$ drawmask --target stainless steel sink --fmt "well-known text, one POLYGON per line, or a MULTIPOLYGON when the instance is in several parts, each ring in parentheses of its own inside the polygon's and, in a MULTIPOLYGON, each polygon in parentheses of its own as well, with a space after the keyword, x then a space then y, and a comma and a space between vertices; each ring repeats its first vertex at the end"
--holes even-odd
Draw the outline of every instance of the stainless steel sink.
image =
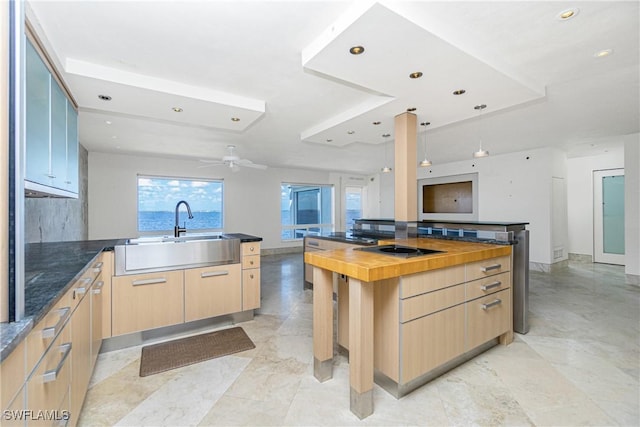
POLYGON ((169 270, 225 264, 240 263, 240 240, 236 238, 230 238, 220 235, 189 235, 176 238, 169 236, 142 237, 134 239, 129 239, 122 245, 115 245, 115 275, 126 275, 169 270))

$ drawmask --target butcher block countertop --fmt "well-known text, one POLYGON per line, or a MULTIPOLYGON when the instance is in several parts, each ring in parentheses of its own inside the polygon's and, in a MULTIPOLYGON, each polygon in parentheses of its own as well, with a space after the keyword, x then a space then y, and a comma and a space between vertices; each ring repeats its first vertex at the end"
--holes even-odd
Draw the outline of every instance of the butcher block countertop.
POLYGON ((367 282, 370 282, 432 270, 511 254, 512 246, 435 239, 413 238, 412 239, 379 241, 378 245, 387 245, 391 244, 444 251, 440 253, 406 258, 383 254, 367 252, 353 248, 322 251, 306 252, 303 259, 308 264, 367 282))

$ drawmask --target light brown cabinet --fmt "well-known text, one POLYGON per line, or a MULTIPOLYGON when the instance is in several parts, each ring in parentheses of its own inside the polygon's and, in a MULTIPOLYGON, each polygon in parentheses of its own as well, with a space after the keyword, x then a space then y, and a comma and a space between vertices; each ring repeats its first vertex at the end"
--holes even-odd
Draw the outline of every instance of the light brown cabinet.
POLYGON ((260 304, 261 288, 260 289, 261 279, 260 246, 260 242, 247 242, 241 244, 242 272, 242 311, 260 308, 260 304))
MULTIPOLYGON (((3 411, 19 411, 24 409, 24 404, 25 392, 23 387, 25 381, 26 365, 25 360, 26 350, 25 352, 26 344, 23 340, 0 365, 0 406, 3 411)), ((7 425, 11 426, 24 424, 16 420, 10 419, 4 417, 1 425, 7 425)))
POLYGON ((228 264, 217 266, 184 270, 184 297, 185 317, 183 321, 187 322, 242 311, 242 297, 241 264, 228 264))
POLYGON ((172 325, 184 322, 184 299, 183 270, 161 272, 122 276, 114 276, 112 280, 112 335, 114 336, 172 325))

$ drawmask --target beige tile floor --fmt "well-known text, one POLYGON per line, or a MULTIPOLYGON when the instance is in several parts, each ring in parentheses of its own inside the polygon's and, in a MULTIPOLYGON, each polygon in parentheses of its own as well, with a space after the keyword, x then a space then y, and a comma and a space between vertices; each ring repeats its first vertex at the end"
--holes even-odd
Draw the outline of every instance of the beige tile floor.
POLYGON ((143 378, 138 377, 140 347, 100 354, 80 419, 80 425, 163 425, 390 425, 520 425, 559 426, 563 425, 640 426, 640 287, 625 283, 624 269, 618 266, 572 263, 568 268, 552 273, 530 272, 530 309, 531 331, 526 335, 516 335, 515 341, 507 347, 497 346, 399 400, 375 385, 374 396, 375 414, 361 421, 349 411, 348 363, 342 355, 335 358, 333 380, 320 384, 312 375, 312 292, 302 290, 301 254, 266 256, 262 258, 262 306, 254 320, 240 324, 257 346, 252 350, 143 378))

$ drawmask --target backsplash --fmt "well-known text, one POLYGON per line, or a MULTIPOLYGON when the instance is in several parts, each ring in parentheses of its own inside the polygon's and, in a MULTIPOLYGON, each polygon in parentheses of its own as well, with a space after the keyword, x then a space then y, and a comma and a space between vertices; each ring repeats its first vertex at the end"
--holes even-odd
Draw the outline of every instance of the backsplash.
POLYGON ((88 152, 83 146, 79 144, 79 177, 78 199, 56 198, 25 198, 25 243, 68 241, 86 240, 88 236, 88 209, 87 205, 88 171, 88 152))

